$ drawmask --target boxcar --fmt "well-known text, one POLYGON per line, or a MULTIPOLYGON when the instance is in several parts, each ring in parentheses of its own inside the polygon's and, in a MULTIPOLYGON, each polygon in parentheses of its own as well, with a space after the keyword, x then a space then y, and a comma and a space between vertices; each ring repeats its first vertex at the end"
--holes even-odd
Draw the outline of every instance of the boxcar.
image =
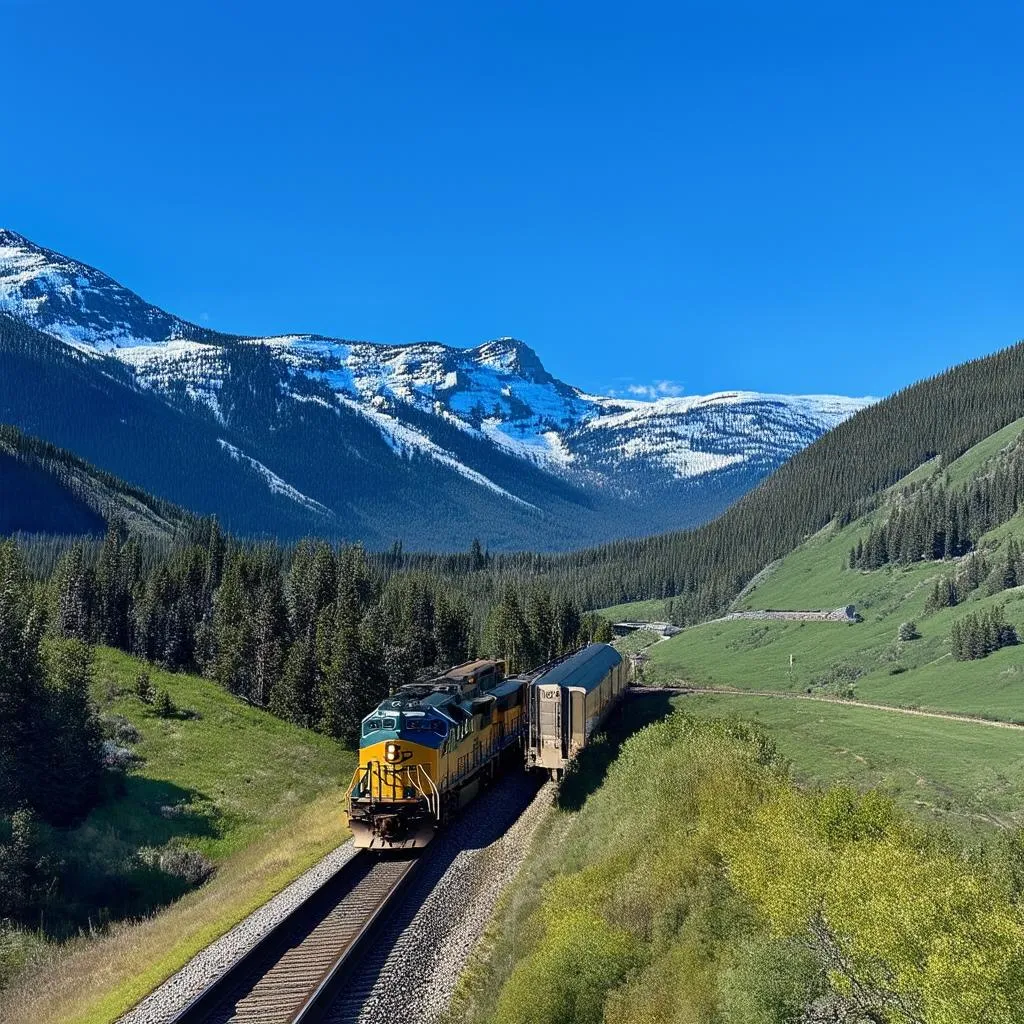
POLYGON ((547 770, 553 778, 559 778, 569 763, 588 742, 628 685, 627 669, 618 652, 609 645, 595 643, 545 669, 531 680, 529 696, 530 715, 526 762, 528 768, 547 770))

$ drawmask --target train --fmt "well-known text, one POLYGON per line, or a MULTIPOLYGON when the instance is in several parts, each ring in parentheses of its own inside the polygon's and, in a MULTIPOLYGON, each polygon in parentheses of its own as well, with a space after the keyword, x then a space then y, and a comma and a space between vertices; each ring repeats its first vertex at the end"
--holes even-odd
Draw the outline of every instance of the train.
POLYGON ((505 768, 516 767, 545 772, 557 780, 600 727, 628 685, 627 669, 618 652, 608 644, 595 643, 525 674, 506 678, 503 660, 478 660, 459 665, 432 679, 402 686, 362 720, 358 764, 346 793, 346 812, 356 848, 375 850, 408 850, 422 847, 505 768))

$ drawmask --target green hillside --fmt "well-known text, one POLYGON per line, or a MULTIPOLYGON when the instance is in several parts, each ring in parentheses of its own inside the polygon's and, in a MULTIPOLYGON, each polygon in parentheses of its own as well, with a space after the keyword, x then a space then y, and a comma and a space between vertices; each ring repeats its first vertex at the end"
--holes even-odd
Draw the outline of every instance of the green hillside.
MULTIPOLYGON (((858 797, 842 786, 814 793, 795 785, 772 743, 740 723, 698 721, 676 713, 627 737, 606 771, 588 779, 597 750, 586 751, 576 779, 588 789, 581 807, 554 805, 531 846, 520 880, 504 899, 461 984, 449 1020, 477 1024, 715 1022, 766 1024, 812 1021, 1012 1024, 1020 1020, 1019 948, 1024 932, 1016 842, 997 832, 969 840, 953 830, 926 828, 876 793, 858 797)), ((1006 733, 1010 730, 971 724, 978 733, 1006 733)), ((629 701, 628 715, 652 700, 629 701)))
POLYGON ((990 727, 984 724, 905 715, 873 708, 763 697, 711 694, 673 697, 670 705, 700 718, 738 718, 752 722, 772 736, 781 752, 792 764, 796 780, 814 784, 847 784, 863 790, 877 788, 922 817, 967 829, 1003 829, 1024 825, 1024 734, 1014 730, 990 727))
POLYGON ((0 983, 5 962, 10 971, 19 955, 29 959, 28 968, 2 996, 5 1021, 112 1021, 199 950, 281 889, 346 837, 341 798, 354 764, 354 755, 335 741, 286 722, 242 702, 206 679, 160 671, 118 651, 96 648, 93 693, 108 732, 134 759, 121 787, 113 791, 76 827, 52 830, 48 840, 64 861, 60 895, 65 927, 110 922, 105 932, 58 946, 0 931, 0 983), (145 704, 136 694, 138 676, 147 674, 156 699, 145 704), (166 691, 174 710, 165 717, 158 713, 160 691, 166 691), (212 878, 196 889, 195 883, 212 868, 212 878))
MULTIPOLYGON (((1024 422, 1018 421, 969 450, 944 471, 933 461, 892 488, 878 507, 844 527, 828 526, 780 561, 737 601, 736 610, 815 610, 854 604, 863 621, 855 624, 758 620, 715 621, 690 628, 678 637, 652 647, 645 677, 656 682, 683 681, 702 685, 839 694, 852 693, 863 700, 1012 720, 1024 720, 1024 647, 1006 647, 976 661, 955 662, 949 645, 953 623, 971 613, 1003 605, 1006 619, 1024 632, 1024 588, 1017 587, 990 593, 991 579, 967 594, 958 606, 931 611, 926 607, 936 582, 956 576, 974 556, 891 565, 867 572, 848 568, 850 549, 886 520, 905 498, 904 487, 941 479, 953 488, 984 477, 1009 458, 1011 443, 1021 436, 1024 422), (921 637, 904 643, 896 639, 900 624, 913 621, 921 637)), ((1024 518, 1019 515, 979 536, 976 544, 994 576, 1011 540, 1024 541, 1024 518)))

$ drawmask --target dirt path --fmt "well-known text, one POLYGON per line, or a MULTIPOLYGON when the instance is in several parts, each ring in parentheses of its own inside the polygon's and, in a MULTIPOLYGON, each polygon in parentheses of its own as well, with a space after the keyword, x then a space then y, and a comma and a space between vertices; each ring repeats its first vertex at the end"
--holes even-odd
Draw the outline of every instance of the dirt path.
POLYGON ((732 696, 768 697, 781 699, 798 700, 871 709, 906 715, 934 718, 1013 730, 1024 731, 1024 725, 1010 722, 992 720, 976 716, 915 709, 848 699, 778 691, 750 690, 731 687, 708 687, 681 684, 670 686, 633 686, 627 692, 638 695, 664 693, 676 695, 699 694, 714 694, 732 696))

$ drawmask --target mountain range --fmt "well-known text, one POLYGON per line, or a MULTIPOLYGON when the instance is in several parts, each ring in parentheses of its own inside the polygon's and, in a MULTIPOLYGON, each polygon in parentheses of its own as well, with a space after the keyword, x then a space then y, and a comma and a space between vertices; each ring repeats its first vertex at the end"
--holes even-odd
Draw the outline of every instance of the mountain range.
POLYGON ((461 550, 477 537, 489 547, 552 550, 691 526, 710 519, 797 452, 872 401, 867 398, 774 395, 740 391, 645 401, 589 394, 552 376, 528 344, 505 337, 464 350, 430 342, 392 345, 340 340, 312 334, 248 337, 211 331, 158 309, 99 270, 33 243, 10 230, 0 232, 0 421, 65 448, 146 491, 202 514, 215 514, 237 533, 288 538, 313 533, 384 547, 400 540, 408 547, 461 550))

